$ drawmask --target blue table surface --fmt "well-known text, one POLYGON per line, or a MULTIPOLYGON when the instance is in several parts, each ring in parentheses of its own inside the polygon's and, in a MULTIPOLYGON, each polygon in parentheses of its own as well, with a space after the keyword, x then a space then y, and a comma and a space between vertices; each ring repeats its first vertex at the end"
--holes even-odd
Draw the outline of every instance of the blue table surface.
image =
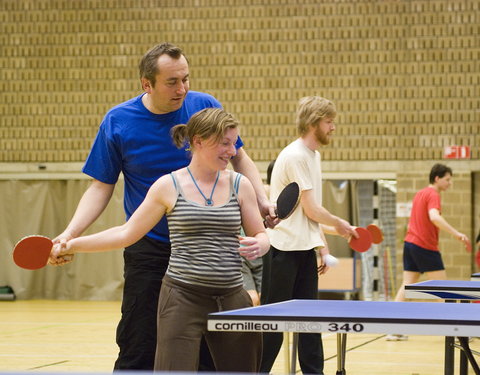
POLYGON ((471 290, 480 291, 480 284, 476 281, 454 280, 430 280, 404 286, 407 289, 421 289, 423 288, 457 290, 471 290))
POLYGON ((448 324, 455 323, 461 325, 480 325, 480 304, 452 304, 425 302, 392 302, 370 301, 322 300, 291 300, 278 303, 254 307, 209 314, 209 319, 223 320, 248 319, 254 321, 345 321, 415 323, 435 324, 444 322, 448 324))

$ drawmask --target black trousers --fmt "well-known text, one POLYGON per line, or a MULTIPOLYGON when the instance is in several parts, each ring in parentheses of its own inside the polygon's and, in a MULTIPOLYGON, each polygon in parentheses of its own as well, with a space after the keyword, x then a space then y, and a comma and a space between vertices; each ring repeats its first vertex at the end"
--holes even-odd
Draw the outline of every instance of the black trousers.
MULTIPOLYGON (((280 251, 272 246, 269 251, 263 258, 264 264, 263 266, 261 304, 274 303, 294 299, 318 299, 318 277, 316 253, 314 249, 303 251, 280 251)), ((298 354, 300 368, 304 374, 323 374, 324 363, 323 346, 321 334, 311 333, 299 333, 298 354)), ((269 374, 283 342, 283 333, 263 333, 263 354, 260 372, 269 374)))
MULTIPOLYGON (((124 285, 121 312, 121 319, 117 327, 116 340, 119 350, 119 354, 114 366, 114 370, 144 370, 153 371, 155 358, 157 335, 157 314, 159 294, 163 278, 167 270, 171 249, 170 244, 154 240, 148 237, 144 237, 136 243, 126 248, 124 252, 124 285)), ((203 339, 200 354, 200 370, 211 371, 216 371, 208 348, 203 339)))

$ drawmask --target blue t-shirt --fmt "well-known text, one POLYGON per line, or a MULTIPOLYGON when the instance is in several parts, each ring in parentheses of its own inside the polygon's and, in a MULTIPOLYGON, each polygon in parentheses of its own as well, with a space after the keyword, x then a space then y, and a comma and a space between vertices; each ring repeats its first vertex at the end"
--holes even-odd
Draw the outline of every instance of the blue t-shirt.
MULTIPOLYGON (((220 102, 211 95, 193 91, 189 91, 181 108, 167 114, 153 114, 144 106, 141 99, 144 94, 113 107, 105 116, 101 124, 93 145, 82 171, 95 179, 108 184, 115 184, 121 171, 125 179, 124 195, 124 206, 127 221, 143 200, 150 187, 159 177, 186 166, 190 163, 190 154, 185 148, 179 149, 174 144, 170 134, 171 128, 178 124, 186 124, 191 116, 202 109, 213 107, 221 108, 220 102)), ((169 235, 166 216, 146 235, 152 238, 169 243, 169 235)), ((243 143, 239 137, 237 148, 242 147, 243 143)))

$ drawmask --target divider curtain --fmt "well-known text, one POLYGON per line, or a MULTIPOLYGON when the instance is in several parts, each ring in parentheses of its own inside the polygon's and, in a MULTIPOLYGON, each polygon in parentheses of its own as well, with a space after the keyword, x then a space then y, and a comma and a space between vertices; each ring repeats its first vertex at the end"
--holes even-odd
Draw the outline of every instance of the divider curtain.
MULTIPOLYGON (((0 180, 0 286, 10 285, 18 299, 54 299, 77 300, 120 300, 123 287, 123 250, 92 254, 76 254, 73 263, 59 267, 48 266, 42 269, 33 271, 20 269, 13 262, 11 252, 16 242, 24 236, 35 234, 40 234, 53 238, 63 231, 73 215, 79 200, 89 184, 88 180, 80 179, 76 180, 0 180)), ((91 233, 125 222, 125 215, 123 209, 123 184, 119 183, 106 210, 86 233, 91 233)))

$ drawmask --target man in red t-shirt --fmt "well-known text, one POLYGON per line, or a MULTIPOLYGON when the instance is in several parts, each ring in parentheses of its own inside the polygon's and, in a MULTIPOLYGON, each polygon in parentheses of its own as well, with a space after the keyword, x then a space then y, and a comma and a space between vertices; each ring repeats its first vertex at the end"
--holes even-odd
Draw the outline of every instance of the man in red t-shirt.
MULTIPOLYGON (((442 164, 435 164, 432 168, 429 178, 429 186, 417 192, 413 200, 412 209, 406 236, 404 240, 403 265, 404 269, 402 284, 397 293, 395 301, 405 301, 404 286, 418 282, 421 274, 425 273, 429 280, 441 280, 446 279, 446 273, 441 254, 438 247, 439 231, 441 229, 451 234, 458 240, 464 243, 468 250, 469 238, 451 226, 441 215, 441 204, 440 193, 448 189, 451 185, 452 169, 442 164)), ((407 339, 406 335, 388 335, 386 340, 395 341, 407 339)))

